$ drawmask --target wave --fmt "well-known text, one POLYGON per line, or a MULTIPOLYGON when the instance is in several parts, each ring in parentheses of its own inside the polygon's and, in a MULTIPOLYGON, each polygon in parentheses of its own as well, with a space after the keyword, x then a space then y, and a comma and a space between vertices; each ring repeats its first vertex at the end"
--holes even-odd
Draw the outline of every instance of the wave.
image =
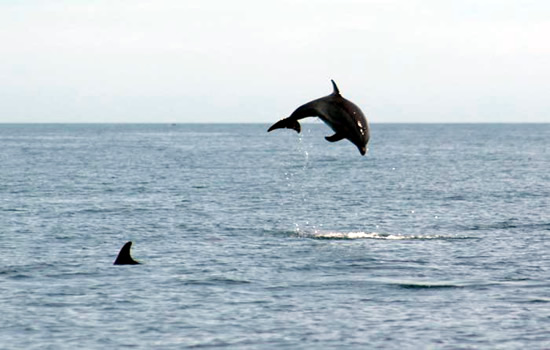
POLYGON ((516 219, 510 219, 508 220, 485 224, 474 224, 467 226, 460 227, 464 230, 474 231, 487 230, 510 230, 514 229, 521 230, 550 230, 550 223, 543 222, 541 223, 523 223, 516 219))
POLYGON ((295 232, 295 235, 301 237, 317 239, 338 240, 351 240, 364 239, 387 240, 451 240, 474 239, 478 239, 478 237, 453 235, 415 235, 393 234, 373 232, 362 232, 364 231, 350 232, 320 231, 316 230, 311 232, 295 232))
POLYGON ((449 289, 472 288, 474 289, 485 288, 492 286, 499 286, 500 284, 495 282, 489 281, 464 280, 460 281, 456 280, 432 280, 428 279, 410 280, 401 280, 380 278, 380 279, 371 280, 374 282, 397 288, 418 290, 425 289, 449 289))
POLYGON ((409 289, 442 289, 463 288, 467 286, 456 283, 440 282, 434 281, 436 282, 402 282, 388 283, 394 285, 400 288, 409 289))
POLYGON ((229 285, 248 284, 252 283, 251 281, 226 277, 212 277, 204 279, 194 279, 184 280, 185 284, 196 285, 229 285))
POLYGON ((0 208, 0 211, 7 212, 25 212, 29 211, 27 209, 13 208, 0 208))
POLYGON ((31 264, 11 265, 7 266, 3 266, 0 270, 0 276, 4 276, 8 278, 18 280, 22 279, 33 278, 37 274, 41 274, 41 276, 45 272, 57 267, 57 265, 53 263, 29 263, 31 264))

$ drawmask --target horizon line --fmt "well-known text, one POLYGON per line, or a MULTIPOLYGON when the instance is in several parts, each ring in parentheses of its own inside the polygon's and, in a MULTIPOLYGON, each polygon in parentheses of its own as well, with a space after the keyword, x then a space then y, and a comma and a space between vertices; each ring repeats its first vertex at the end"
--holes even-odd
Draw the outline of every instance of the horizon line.
MULTIPOLYGON (((128 122, 124 121, 118 122, 55 122, 0 122, 0 125, 64 125, 62 124, 69 125, 261 125, 270 124, 274 122, 174 122, 128 122)), ((369 125, 402 124, 406 124, 447 125, 485 124, 518 124, 550 124, 550 121, 509 121, 505 122, 483 121, 478 121, 476 122, 369 122, 369 125)), ((301 124, 322 124, 321 122, 307 121, 302 121, 301 124)))

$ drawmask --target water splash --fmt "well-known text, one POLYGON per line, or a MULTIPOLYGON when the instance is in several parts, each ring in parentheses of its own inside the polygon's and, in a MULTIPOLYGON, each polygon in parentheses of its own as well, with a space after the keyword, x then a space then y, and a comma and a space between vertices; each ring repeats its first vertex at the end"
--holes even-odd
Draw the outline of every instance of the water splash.
POLYGON ((310 206, 310 202, 312 202, 310 190, 307 184, 311 179, 311 159, 310 152, 313 147, 309 137, 311 133, 311 128, 304 128, 303 132, 297 135, 297 142, 293 146, 292 157, 289 157, 287 162, 283 163, 284 168, 282 169, 287 190, 285 193, 285 200, 290 217, 288 217, 294 224, 294 230, 295 234, 299 235, 303 232, 314 230, 323 226, 318 223, 311 223, 309 219, 305 219, 305 215, 308 211, 310 206))
MULTIPOLYGON (((296 151, 301 154, 303 154, 303 162, 302 171, 305 173, 309 167, 310 161, 309 149, 313 146, 309 143, 304 142, 304 137, 302 133, 301 133, 299 134, 298 135, 298 143, 296 147, 296 151)), ((311 135, 311 129, 308 128, 308 129, 304 131, 311 135)))

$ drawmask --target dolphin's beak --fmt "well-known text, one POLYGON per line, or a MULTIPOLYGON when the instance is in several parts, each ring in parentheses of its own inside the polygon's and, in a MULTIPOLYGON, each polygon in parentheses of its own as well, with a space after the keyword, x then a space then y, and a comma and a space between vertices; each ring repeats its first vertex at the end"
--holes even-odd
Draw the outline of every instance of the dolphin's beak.
POLYGON ((359 150, 362 156, 363 154, 363 157, 366 153, 366 147, 364 146, 362 147, 360 147, 359 150))

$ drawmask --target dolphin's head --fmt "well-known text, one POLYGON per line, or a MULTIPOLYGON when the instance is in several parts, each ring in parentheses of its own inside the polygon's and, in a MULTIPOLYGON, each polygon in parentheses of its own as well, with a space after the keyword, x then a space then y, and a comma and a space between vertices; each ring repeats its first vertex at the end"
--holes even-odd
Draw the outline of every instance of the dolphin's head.
POLYGON ((361 155, 365 155, 368 149, 367 145, 369 141, 370 135, 368 123, 362 114, 357 113, 354 121, 353 130, 349 131, 348 138, 358 149, 361 155))
POLYGON ((365 155, 366 154, 368 149, 367 146, 369 139, 369 133, 368 129, 366 129, 359 132, 359 135, 353 135, 357 137, 354 137, 350 140, 358 149, 361 155, 365 155))

